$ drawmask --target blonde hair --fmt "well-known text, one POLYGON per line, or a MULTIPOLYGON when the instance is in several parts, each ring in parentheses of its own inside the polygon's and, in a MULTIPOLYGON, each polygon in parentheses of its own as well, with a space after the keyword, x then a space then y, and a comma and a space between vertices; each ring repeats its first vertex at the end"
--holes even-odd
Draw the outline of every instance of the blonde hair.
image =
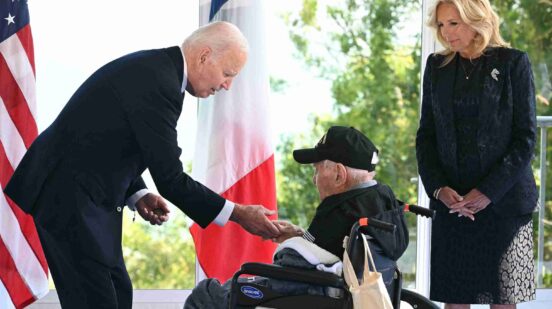
POLYGON ((473 43, 474 49, 477 54, 482 53, 488 47, 507 47, 511 46, 501 37, 499 30, 500 21, 498 16, 492 8, 488 0, 436 0, 434 5, 430 11, 428 25, 434 29, 437 40, 446 48, 438 53, 446 56, 442 66, 446 65, 455 57, 456 53, 449 48, 447 43, 439 30, 437 18, 437 10, 440 5, 444 3, 451 4, 455 6, 462 21, 472 28, 476 33, 473 43))

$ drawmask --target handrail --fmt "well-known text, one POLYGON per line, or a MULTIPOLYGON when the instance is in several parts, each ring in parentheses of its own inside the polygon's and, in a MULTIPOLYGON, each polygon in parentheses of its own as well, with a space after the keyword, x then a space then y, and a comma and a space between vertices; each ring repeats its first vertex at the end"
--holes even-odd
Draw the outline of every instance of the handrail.
POLYGON ((543 283, 543 276, 544 268, 543 270, 544 250, 544 227, 546 203, 546 187, 547 167, 546 169, 547 157, 546 153, 547 147, 547 128, 552 127, 552 116, 537 116, 537 127, 541 127, 540 152, 540 168, 539 175, 540 179, 539 200, 538 214, 539 218, 538 223, 538 237, 537 260, 537 287, 542 287, 543 283))

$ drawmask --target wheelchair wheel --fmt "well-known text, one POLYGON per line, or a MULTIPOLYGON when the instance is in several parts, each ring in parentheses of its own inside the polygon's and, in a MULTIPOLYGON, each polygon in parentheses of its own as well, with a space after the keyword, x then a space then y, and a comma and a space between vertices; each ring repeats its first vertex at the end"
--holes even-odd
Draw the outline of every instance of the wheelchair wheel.
POLYGON ((427 298, 413 291, 405 289, 402 289, 401 292, 401 298, 400 296, 401 301, 405 302, 409 304, 415 309, 439 309, 441 308, 427 298))

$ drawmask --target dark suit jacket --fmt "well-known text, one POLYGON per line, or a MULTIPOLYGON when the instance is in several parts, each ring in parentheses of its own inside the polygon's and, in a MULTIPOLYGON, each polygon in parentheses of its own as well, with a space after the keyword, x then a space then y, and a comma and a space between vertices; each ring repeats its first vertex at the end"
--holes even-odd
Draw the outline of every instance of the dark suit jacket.
POLYGON ((181 91, 183 76, 183 57, 178 46, 164 49, 140 51, 124 56, 105 65, 88 78, 75 93, 56 119, 34 142, 15 171, 4 192, 26 212, 33 214, 37 208, 47 207, 70 208, 76 205, 43 205, 38 202, 44 188, 53 188, 47 185, 49 180, 63 175, 68 184, 79 183, 97 206, 113 210, 125 204, 126 198, 146 186, 140 176, 147 167, 160 193, 203 227, 207 226, 222 209, 225 200, 184 173, 179 157, 182 151, 177 144, 176 124, 182 108, 184 95, 181 91))
MULTIPOLYGON (((475 120, 478 126, 477 147, 483 171, 486 175, 476 187, 492 201, 491 207, 495 212, 505 216, 510 216, 531 213, 537 204, 537 191, 530 163, 533 155, 536 136, 535 93, 531 67, 527 54, 518 50, 505 48, 488 48, 482 57, 486 57, 482 71, 484 75, 481 105, 479 109, 479 118, 475 120)), ((443 204, 431 197, 436 189, 457 182, 458 172, 456 157, 457 149, 452 100, 456 67, 455 60, 441 68, 444 56, 433 54, 428 57, 423 80, 423 98, 420 125, 417 133, 416 148, 419 172, 433 209, 444 211, 443 204)))

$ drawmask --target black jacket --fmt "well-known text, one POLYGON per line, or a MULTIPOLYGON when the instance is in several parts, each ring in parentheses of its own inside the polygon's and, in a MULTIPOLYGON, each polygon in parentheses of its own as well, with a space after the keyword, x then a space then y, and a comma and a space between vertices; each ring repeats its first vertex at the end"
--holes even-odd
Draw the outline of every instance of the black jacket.
POLYGON ((32 214, 38 208, 44 207, 69 208, 77 205, 41 205, 37 203, 43 188, 53 188, 46 185, 51 178, 57 175, 64 175, 67 184, 78 183, 87 191, 96 206, 112 210, 124 205, 127 198, 145 185, 140 175, 148 168, 159 192, 204 228, 217 216, 224 204, 225 200, 184 173, 180 159, 181 150, 177 144, 176 124, 182 108, 184 95, 181 91, 183 76, 183 57, 178 46, 164 49, 141 51, 124 56, 105 65, 88 78, 75 93, 56 119, 34 142, 15 171, 4 192, 25 211, 32 214))
POLYGON ((402 207, 396 199, 391 189, 386 185, 379 183, 373 186, 348 191, 325 198, 318 207, 307 231, 314 237, 314 243, 341 258, 344 252, 343 239, 349 234, 353 224, 361 218, 365 217, 378 219, 396 225, 396 230, 394 234, 369 227, 369 233, 382 248, 385 254, 395 261, 401 256, 408 246, 408 230, 404 219, 402 207))
MULTIPOLYGON (((538 197, 530 162, 533 156, 536 134, 535 92, 530 62, 526 53, 514 49, 502 48, 488 48, 484 54, 482 104, 479 108, 479 116, 476 120, 478 129, 477 138, 477 147, 482 169, 486 176, 480 180, 476 188, 488 197, 492 203, 490 207, 498 214, 505 216, 512 216, 531 213, 536 206, 538 197)), ((432 194, 436 189, 458 182, 457 149, 452 101, 456 65, 453 61, 443 67, 440 66, 444 59, 442 55, 433 54, 428 57, 423 82, 423 98, 420 125, 417 133, 416 148, 419 172, 427 193, 431 197, 430 207, 438 211, 446 211, 446 207, 439 201, 433 199, 432 194)))

